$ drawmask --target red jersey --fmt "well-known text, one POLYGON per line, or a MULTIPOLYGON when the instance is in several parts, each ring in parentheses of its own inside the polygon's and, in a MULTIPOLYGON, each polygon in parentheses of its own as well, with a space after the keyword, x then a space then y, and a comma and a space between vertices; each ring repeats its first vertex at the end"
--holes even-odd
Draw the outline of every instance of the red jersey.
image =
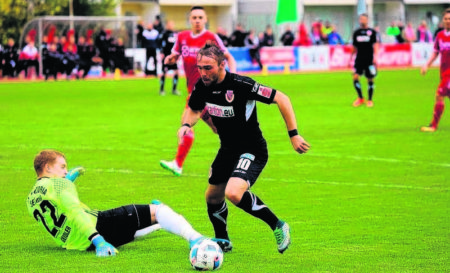
POLYGON ((196 59, 198 51, 205 46, 205 44, 209 41, 213 42, 221 48, 224 52, 228 52, 222 41, 217 35, 207 30, 205 30, 195 36, 190 30, 186 30, 188 31, 183 31, 178 34, 177 39, 172 49, 172 53, 176 53, 182 56, 184 69, 187 81, 187 85, 189 94, 191 93, 195 85, 200 78, 200 75, 198 71, 197 66, 196 59))
POLYGON ((441 55, 441 60, 440 71, 441 79, 448 78, 450 78, 450 31, 447 31, 443 30, 438 33, 436 38, 435 41, 434 48, 435 52, 440 53, 441 55))

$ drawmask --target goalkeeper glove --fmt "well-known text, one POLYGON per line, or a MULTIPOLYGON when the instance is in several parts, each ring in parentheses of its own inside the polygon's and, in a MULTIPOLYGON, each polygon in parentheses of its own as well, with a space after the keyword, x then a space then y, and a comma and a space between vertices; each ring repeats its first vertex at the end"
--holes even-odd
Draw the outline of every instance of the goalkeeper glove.
POLYGON ((114 246, 104 240, 103 236, 99 235, 97 235, 92 239, 92 243, 95 245, 96 249, 96 255, 99 257, 115 256, 118 251, 114 246))
POLYGON ((85 173, 85 169, 82 167, 76 167, 70 170, 69 171, 65 178, 73 182, 75 182, 75 181, 79 176, 84 174, 85 173))

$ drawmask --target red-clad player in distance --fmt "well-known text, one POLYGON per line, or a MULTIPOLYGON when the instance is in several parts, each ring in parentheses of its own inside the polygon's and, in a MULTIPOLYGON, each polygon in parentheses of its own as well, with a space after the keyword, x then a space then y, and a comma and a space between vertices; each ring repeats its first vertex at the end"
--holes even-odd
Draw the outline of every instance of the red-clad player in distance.
MULTIPOLYGON (((185 74, 187 81, 187 88, 189 95, 186 101, 188 101, 196 83, 201 77, 198 71, 197 64, 197 52, 204 47, 206 43, 214 43, 218 45, 224 53, 225 58, 232 73, 236 73, 236 63, 232 55, 228 52, 221 39, 215 34, 205 29, 207 21, 207 16, 203 7, 199 6, 195 6, 191 8, 190 17, 191 30, 183 31, 179 33, 171 54, 166 57, 164 61, 165 65, 170 65, 175 64, 180 56, 183 58, 183 63, 185 74)), ((160 160, 160 165, 165 169, 171 171, 175 176, 181 176, 183 164, 192 146, 194 138, 194 134, 192 130, 179 141, 177 153, 175 159, 171 161, 160 160)), ((216 134, 216 129, 212 123, 208 114, 205 111, 202 118, 216 134)))
POLYGON ((439 54, 441 54, 440 75, 441 82, 437 90, 436 96, 436 100, 434 108, 434 112, 432 121, 430 125, 421 128, 421 131, 428 132, 434 132, 437 128, 445 106, 444 101, 445 97, 450 97, 450 7, 443 12, 443 19, 444 29, 438 33, 435 40, 434 47, 434 51, 427 63, 422 67, 421 72, 424 75, 433 62, 435 61, 439 54))

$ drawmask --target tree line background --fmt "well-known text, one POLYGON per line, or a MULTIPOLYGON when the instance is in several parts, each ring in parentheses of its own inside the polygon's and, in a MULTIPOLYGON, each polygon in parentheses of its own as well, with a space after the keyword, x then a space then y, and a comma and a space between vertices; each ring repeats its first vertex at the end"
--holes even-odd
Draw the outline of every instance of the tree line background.
MULTIPOLYGON (((0 0, 0 44, 6 44, 7 38, 12 38, 17 42, 25 24, 32 19, 39 16, 48 16, 69 15, 69 0, 0 0)), ((74 16, 102 16, 115 15, 114 10, 120 0, 73 0, 73 10, 74 16)))

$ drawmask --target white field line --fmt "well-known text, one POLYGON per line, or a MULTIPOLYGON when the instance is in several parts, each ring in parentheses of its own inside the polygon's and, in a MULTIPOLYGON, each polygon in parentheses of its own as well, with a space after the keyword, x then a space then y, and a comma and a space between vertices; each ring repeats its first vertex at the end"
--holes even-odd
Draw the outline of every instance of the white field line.
MULTIPOLYGON (((384 158, 369 156, 368 157, 362 156, 341 155, 337 154, 330 154, 312 153, 308 153, 307 156, 320 157, 324 157, 340 159, 348 159, 358 161, 374 161, 390 163, 408 164, 415 165, 429 165, 447 168, 450 168, 450 163, 441 163, 422 161, 411 160, 391 158, 384 158)), ((269 154, 286 155, 290 154, 290 152, 273 152, 269 154)))
MULTIPOLYGON (((386 158, 370 156, 347 155, 333 154, 325 154, 312 152, 305 155, 306 156, 320 157, 324 157, 340 159, 345 159, 359 161, 374 161, 390 163, 406 164, 415 165, 428 165, 446 168, 450 168, 450 163, 442 162, 432 162, 412 160, 404 159, 390 158, 386 158)), ((171 149, 166 149, 164 148, 157 151, 152 150, 152 147, 141 148, 125 147, 120 148, 114 147, 101 147, 79 146, 73 146, 61 146, 57 149, 64 150, 83 150, 106 151, 137 151, 151 153, 169 152, 174 153, 175 147, 171 149)), ((0 146, 0 148, 19 149, 33 149, 37 151, 46 147, 40 147, 29 145, 7 145, 3 146, 0 146)), ((290 151, 277 151, 269 152, 269 156, 272 155, 295 155, 297 152, 289 150, 290 151)))
MULTIPOLYGON (((261 177, 260 180, 275 181, 286 183, 311 184, 319 184, 340 186, 361 187, 391 188, 399 189, 418 190, 422 190, 426 191, 431 190, 450 190, 446 188, 437 188, 414 186, 409 185, 393 184, 381 184, 377 183, 373 184, 365 183, 352 182, 332 181, 310 180, 283 179, 279 179, 267 177, 261 177)), ((167 171, 149 171, 125 169, 118 169, 112 168, 106 169, 97 168, 93 169, 86 169, 87 172, 108 173, 135 174, 160 175, 165 176, 169 176, 173 178, 171 174, 167 171)), ((0 166, 0 169, 11 169, 17 171, 25 171, 34 172, 33 168, 11 167, 4 166, 0 166)), ((195 177, 197 178, 202 177, 207 181, 207 172, 203 175, 192 173, 186 173, 182 175, 185 177, 195 177)))

